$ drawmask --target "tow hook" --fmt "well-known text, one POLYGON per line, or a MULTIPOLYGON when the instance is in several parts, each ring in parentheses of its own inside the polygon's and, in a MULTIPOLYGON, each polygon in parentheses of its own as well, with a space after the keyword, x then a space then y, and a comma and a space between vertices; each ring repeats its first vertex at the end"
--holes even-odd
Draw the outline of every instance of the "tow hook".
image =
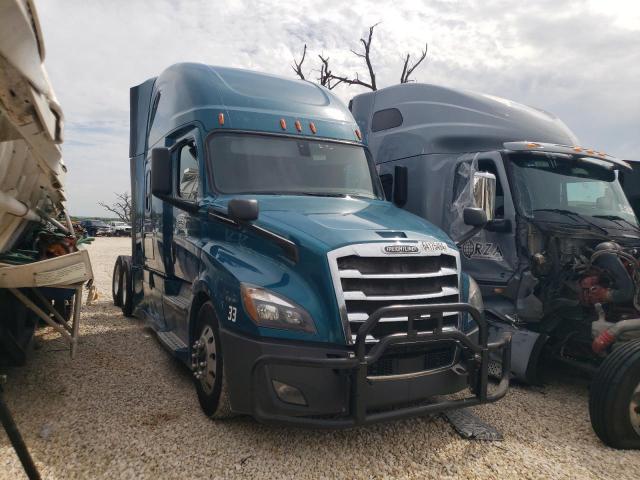
POLYGON ((204 349, 204 342, 201 340, 199 340, 194 343, 192 347, 191 362, 191 367, 193 374, 196 379, 201 379, 204 374, 204 370, 206 366, 206 362, 199 361, 202 357, 204 349))

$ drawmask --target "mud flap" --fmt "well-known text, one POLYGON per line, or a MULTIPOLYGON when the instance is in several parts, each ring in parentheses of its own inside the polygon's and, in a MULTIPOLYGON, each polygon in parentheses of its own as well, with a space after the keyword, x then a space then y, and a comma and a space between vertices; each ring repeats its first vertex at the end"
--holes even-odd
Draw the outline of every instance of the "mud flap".
POLYGON ((473 440, 492 441, 499 441, 503 440, 503 435, 494 427, 486 423, 474 414, 468 409, 460 409, 446 412, 442 415, 452 426, 462 438, 473 440))
MULTIPOLYGON (((548 338, 547 334, 542 334, 525 329, 518 328, 511 325, 490 319, 488 319, 489 329, 489 341, 492 342, 501 338, 506 333, 512 334, 511 363, 511 367, 512 377, 528 384, 537 385, 541 383, 538 370, 539 358, 542 350, 548 338)), ((500 363, 500 357, 492 355, 491 359, 493 366, 490 366, 490 372, 499 371, 497 367, 500 363)))

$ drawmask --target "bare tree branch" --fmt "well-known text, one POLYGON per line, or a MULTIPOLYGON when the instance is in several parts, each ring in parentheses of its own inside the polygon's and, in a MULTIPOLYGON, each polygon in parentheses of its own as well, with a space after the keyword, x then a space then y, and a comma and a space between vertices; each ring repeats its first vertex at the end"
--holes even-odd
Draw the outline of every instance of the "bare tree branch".
POLYGON ((363 53, 356 51, 352 49, 351 52, 358 57, 364 59, 367 67, 370 79, 368 83, 360 79, 356 72, 355 78, 349 78, 343 75, 338 75, 330 74, 331 78, 339 83, 345 83, 349 85, 359 85, 374 91, 377 90, 376 77, 371 61, 370 55, 372 39, 374 30, 380 23, 379 22, 369 28, 369 33, 367 38, 361 38, 360 41, 363 45, 364 51, 363 53))
POLYGON ((307 45, 305 43, 304 45, 303 53, 302 57, 299 62, 297 62, 294 57, 294 65, 292 65, 292 67, 293 71, 297 74, 300 79, 305 80, 305 76, 302 70, 302 66, 306 56, 307 49, 307 45))
MULTIPOLYGON (((363 38, 359 38, 362 45, 362 50, 351 49, 350 52, 358 58, 364 59, 369 77, 368 81, 360 79, 358 72, 353 76, 342 75, 333 73, 329 66, 329 58, 322 55, 318 55, 321 62, 318 82, 330 90, 341 84, 352 85, 357 85, 375 91, 377 90, 377 84, 375 72, 371 60, 371 48, 374 30, 380 23, 379 22, 369 27, 369 33, 363 38)), ((417 67, 423 63, 427 56, 428 48, 428 43, 425 47, 416 61, 411 64, 411 54, 407 53, 403 59, 404 63, 400 79, 400 83, 407 83, 411 81, 411 76, 417 67)), ((302 65, 305 60, 307 51, 307 45, 305 44, 300 62, 295 60, 292 68, 299 78, 304 80, 305 76, 302 70, 302 65)))
POLYGON ((407 53, 404 63, 403 70, 401 76, 400 83, 407 83, 410 81, 410 77, 413 72, 425 59, 427 55, 428 48, 428 44, 425 44, 425 49, 421 53, 420 58, 409 68, 410 55, 411 54, 407 53))
POLYGON ((318 79, 320 85, 324 86, 330 90, 331 90, 341 83, 343 83, 341 79, 337 79, 333 76, 329 66, 329 57, 323 57, 322 55, 318 55, 322 63, 320 72, 320 76, 318 79))
POLYGON ((108 211, 114 214, 122 221, 129 224, 131 223, 131 197, 128 191, 123 193, 115 193, 117 201, 111 205, 108 205, 103 202, 99 202, 99 205, 108 211))

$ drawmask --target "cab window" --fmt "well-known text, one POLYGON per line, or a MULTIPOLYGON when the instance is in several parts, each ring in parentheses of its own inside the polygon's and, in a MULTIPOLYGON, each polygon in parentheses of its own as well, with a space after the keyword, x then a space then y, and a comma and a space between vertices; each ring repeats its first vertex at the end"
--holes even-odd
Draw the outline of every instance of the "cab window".
POLYGON ((193 201, 197 200, 199 191, 199 171, 197 154, 197 150, 195 145, 191 143, 180 147, 178 158, 178 196, 186 200, 193 201))
POLYGON ((478 170, 483 172, 492 173, 496 178, 496 190, 495 213, 495 219, 503 219, 505 215, 504 209, 505 205, 505 196, 499 173, 495 164, 492 160, 479 160, 478 165, 478 170))

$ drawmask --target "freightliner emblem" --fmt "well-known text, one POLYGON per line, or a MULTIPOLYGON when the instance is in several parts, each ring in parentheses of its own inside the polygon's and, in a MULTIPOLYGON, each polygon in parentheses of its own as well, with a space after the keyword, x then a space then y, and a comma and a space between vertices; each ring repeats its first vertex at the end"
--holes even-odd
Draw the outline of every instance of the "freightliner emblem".
POLYGON ((399 244, 395 245, 389 245, 384 247, 384 252, 388 254, 402 254, 419 253, 419 248, 415 245, 410 245, 399 244))

